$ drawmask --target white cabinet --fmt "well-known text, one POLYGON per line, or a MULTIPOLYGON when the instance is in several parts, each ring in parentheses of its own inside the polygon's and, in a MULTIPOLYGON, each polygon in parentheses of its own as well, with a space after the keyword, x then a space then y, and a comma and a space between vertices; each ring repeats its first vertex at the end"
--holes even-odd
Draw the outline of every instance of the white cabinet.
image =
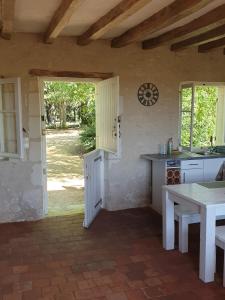
POLYGON ((184 160, 186 161, 181 161, 181 183, 187 183, 202 182, 203 180, 203 160, 184 160))
POLYGON ((181 183, 189 183, 202 182, 203 180, 203 169, 187 169, 185 170, 181 170, 181 183))
MULTIPOLYGON (((208 159, 200 158, 202 159, 186 160, 181 160, 180 165, 180 169, 181 183, 194 183, 208 181, 214 181, 218 172, 220 167, 225 160, 225 158, 212 158, 208 159)), ((159 161, 152 161, 152 200, 151 207, 159 213, 161 213, 162 209, 162 186, 167 184, 167 162, 163 160, 163 161, 157 160, 159 161)))
POLYGON ((216 158, 212 159, 204 159, 204 181, 215 181, 216 175, 217 175, 220 168, 222 164, 225 160, 225 158, 216 158))

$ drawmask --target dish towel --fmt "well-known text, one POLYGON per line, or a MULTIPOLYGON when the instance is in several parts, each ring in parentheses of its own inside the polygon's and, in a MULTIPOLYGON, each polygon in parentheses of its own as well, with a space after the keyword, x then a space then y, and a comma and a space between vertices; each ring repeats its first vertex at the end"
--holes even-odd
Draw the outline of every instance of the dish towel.
POLYGON ((216 177, 216 181, 224 181, 225 179, 225 163, 224 161, 220 168, 216 177))

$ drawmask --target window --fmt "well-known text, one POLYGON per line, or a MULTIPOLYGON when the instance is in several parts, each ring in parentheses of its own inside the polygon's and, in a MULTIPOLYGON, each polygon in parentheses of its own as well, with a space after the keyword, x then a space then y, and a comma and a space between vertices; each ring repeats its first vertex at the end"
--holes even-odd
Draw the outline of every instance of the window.
POLYGON ((194 150, 203 147, 207 147, 211 146, 211 140, 213 141, 213 145, 220 145, 224 144, 224 126, 225 122, 224 113, 224 85, 219 85, 199 84, 189 83, 181 85, 180 98, 180 143, 185 149, 194 150))
POLYGON ((0 79, 0 156, 7 157, 13 157, 22 158, 23 151, 22 150, 22 137, 21 114, 21 107, 20 100, 21 96, 20 79, 18 78, 10 78, 8 79, 0 79))

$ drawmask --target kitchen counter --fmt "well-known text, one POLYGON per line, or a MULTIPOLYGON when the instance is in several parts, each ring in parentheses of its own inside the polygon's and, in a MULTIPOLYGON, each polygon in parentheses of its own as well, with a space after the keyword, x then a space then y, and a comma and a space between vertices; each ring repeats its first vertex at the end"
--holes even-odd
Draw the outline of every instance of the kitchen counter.
POLYGON ((170 155, 154 154, 143 154, 140 156, 143 160, 144 159, 152 161, 160 161, 179 160, 189 160, 204 159, 221 158, 225 158, 225 153, 219 153, 205 154, 205 155, 189 152, 184 152, 180 153, 174 153, 170 155))
POLYGON ((217 175, 221 166, 225 160, 225 153, 208 153, 207 155, 189 152, 183 152, 181 153, 175 152, 171 155, 149 154, 145 154, 141 155, 141 158, 146 160, 149 165, 150 169, 149 186, 150 184, 150 199, 151 207, 159 213, 162 213, 162 186, 167 185, 171 185, 181 183, 206 182, 215 181, 217 175))

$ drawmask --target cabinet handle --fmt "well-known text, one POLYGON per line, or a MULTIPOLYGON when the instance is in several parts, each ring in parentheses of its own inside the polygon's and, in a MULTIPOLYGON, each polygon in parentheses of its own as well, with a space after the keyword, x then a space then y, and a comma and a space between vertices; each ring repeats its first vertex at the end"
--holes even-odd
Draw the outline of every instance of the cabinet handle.
POLYGON ((185 175, 185 171, 183 174, 183 183, 185 183, 185 178, 186 180, 185 175))
POLYGON ((195 166, 200 165, 196 163, 193 163, 188 165, 195 166))

